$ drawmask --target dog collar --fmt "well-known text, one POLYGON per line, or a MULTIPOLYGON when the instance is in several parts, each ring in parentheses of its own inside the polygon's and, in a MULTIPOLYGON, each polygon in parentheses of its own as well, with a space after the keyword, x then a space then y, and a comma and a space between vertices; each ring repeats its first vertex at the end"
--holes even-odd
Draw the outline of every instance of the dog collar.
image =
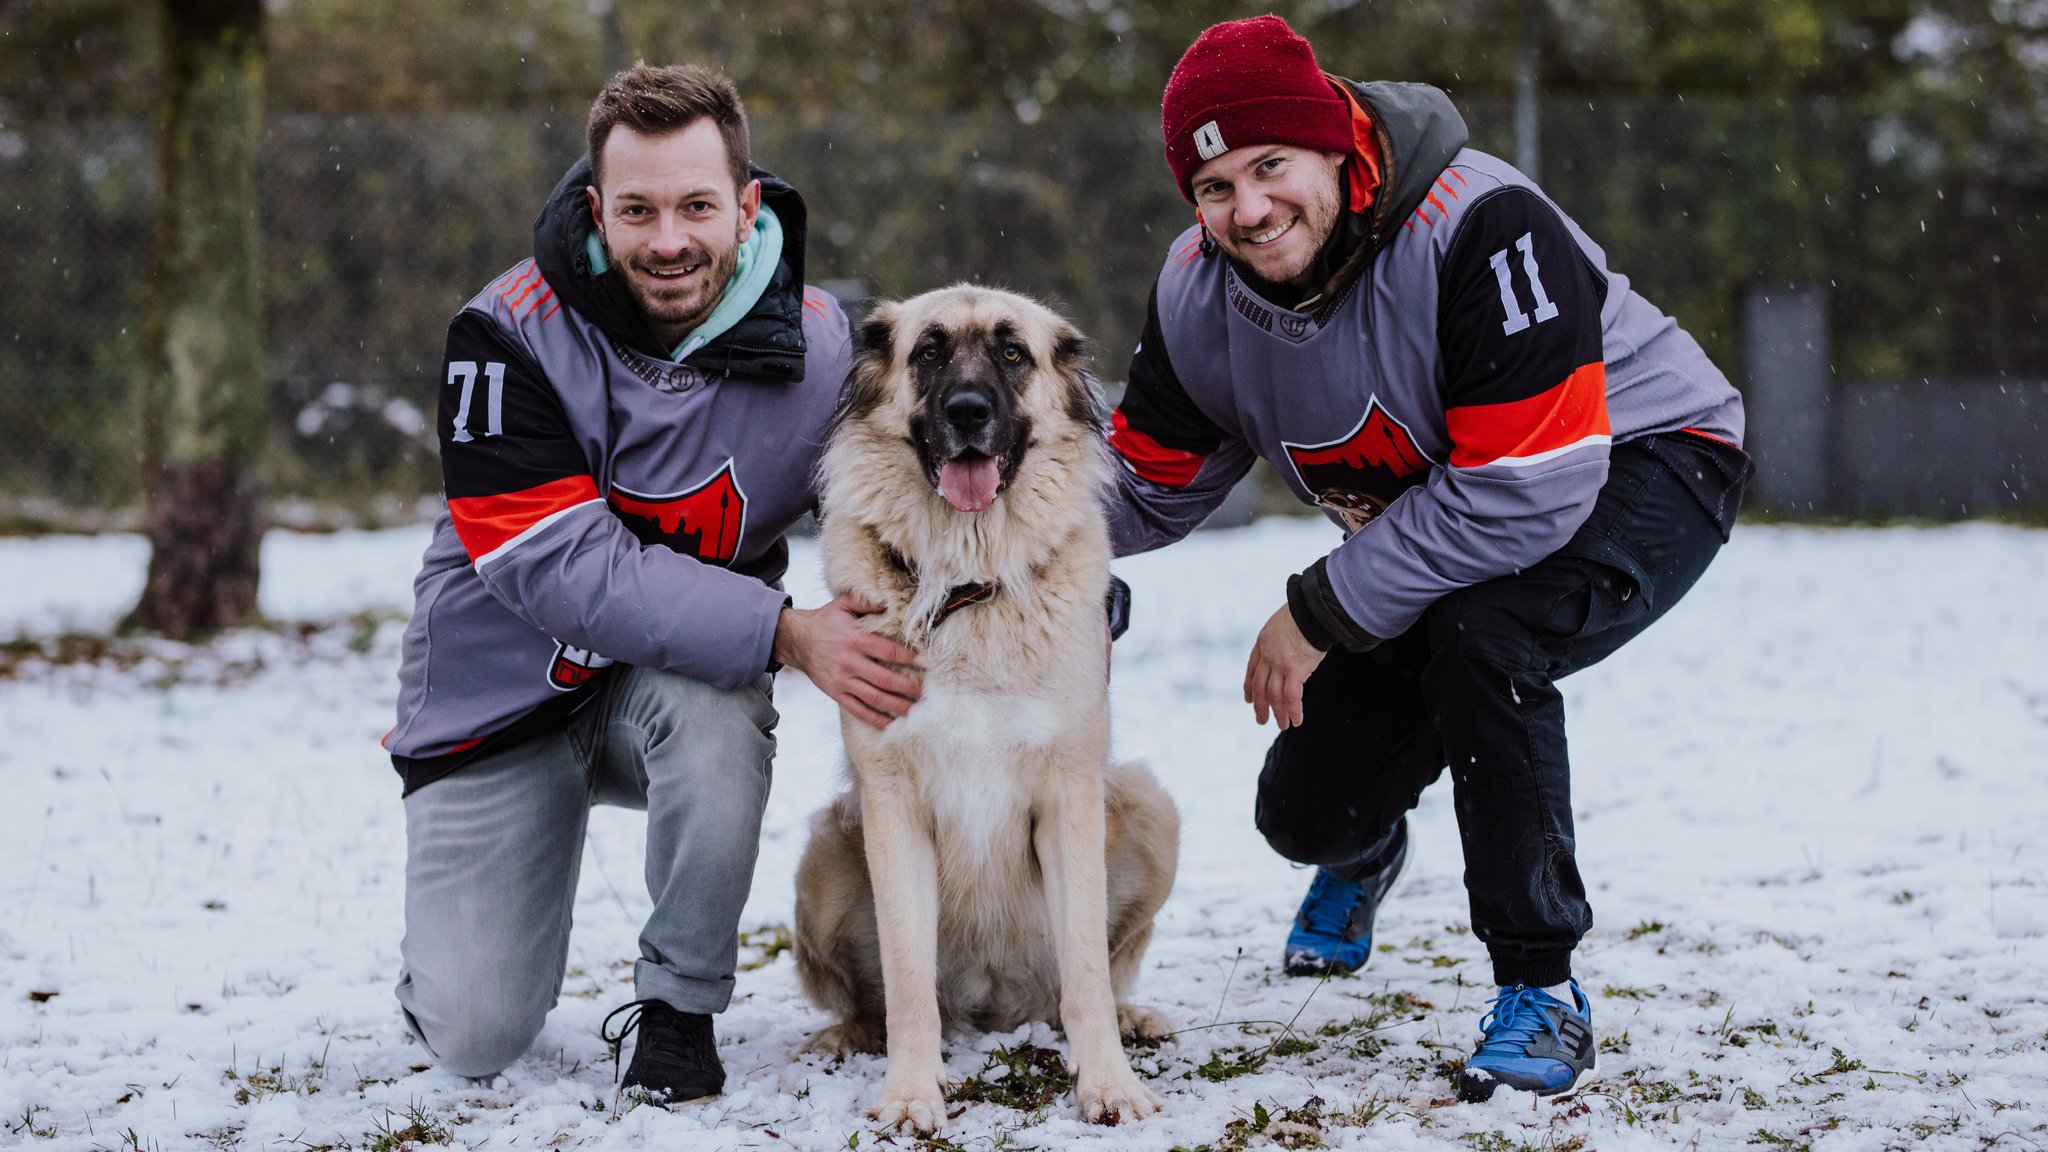
POLYGON ((990 582, 958 585, 949 589, 945 603, 932 614, 928 627, 935 629, 949 617, 958 611, 970 605, 985 602, 993 598, 999 588, 997 584, 990 582))
MULTIPOLYGON (((944 603, 932 613, 927 623, 927 629, 935 629, 953 614, 971 605, 987 602, 999 591, 1000 585, 994 581, 956 585, 948 589, 944 603)), ((919 578, 915 567, 910 560, 888 544, 882 542, 881 549, 885 558, 893 568, 916 584, 919 578)))

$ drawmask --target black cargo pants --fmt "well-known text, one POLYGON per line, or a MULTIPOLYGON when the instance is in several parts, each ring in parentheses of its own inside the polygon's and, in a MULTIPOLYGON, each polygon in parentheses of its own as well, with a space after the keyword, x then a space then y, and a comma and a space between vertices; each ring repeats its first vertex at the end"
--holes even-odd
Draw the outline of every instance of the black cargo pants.
MULTIPOLYGON (((1700 577, 1724 540, 1723 530, 1673 471, 1646 447, 1632 443, 1614 447, 1608 476, 1590 518, 1561 550, 1520 573, 1457 590, 1437 601, 1409 631, 1362 654, 1333 649, 1305 684, 1304 723, 1275 739, 1260 779, 1255 820, 1274 850, 1296 862, 1339 867, 1375 851, 1446 766, 1451 768, 1473 930, 1490 950, 1496 983, 1552 986, 1569 977, 1571 952, 1593 921, 1576 861, 1565 720, 1557 679, 1602 660, 1669 610, 1700 577)), ((1743 479, 1737 478, 1724 513, 1731 520, 1743 479)))

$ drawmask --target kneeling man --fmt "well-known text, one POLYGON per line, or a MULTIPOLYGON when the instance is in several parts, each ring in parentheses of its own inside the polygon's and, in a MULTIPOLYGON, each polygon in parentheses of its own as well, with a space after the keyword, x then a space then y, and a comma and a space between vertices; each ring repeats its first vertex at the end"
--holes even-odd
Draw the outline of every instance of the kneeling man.
POLYGON ((1344 542, 1291 580, 1248 659, 1244 698, 1280 726, 1259 783, 1257 825, 1288 859, 1320 866, 1283 952, 1290 973, 1353 971, 1370 957, 1372 917, 1407 855, 1406 813, 1448 765, 1452 775, 1473 930, 1487 946, 1499 989, 1459 1088, 1480 1099, 1500 1084, 1554 1094, 1593 1066, 1590 1005, 1571 978, 1571 953, 1592 922, 1575 856, 1563 706, 1555 680, 1606 657, 1672 607, 1700 576, 1728 534, 1748 475, 1741 399, 1691 338, 1608 267, 1604 253, 1522 172, 1465 146, 1466 125, 1441 91, 1418 84, 1356 83, 1322 73, 1307 42, 1269 15, 1210 27, 1183 56, 1164 91, 1166 160, 1199 221, 1175 242, 1159 275, 1111 440, 1125 464, 1114 528, 1119 555, 1164 545, 1194 528, 1259 457, 1346 530, 1344 542))
POLYGON ((404 780, 408 854, 399 999, 411 1027, 444 1068, 472 1078, 495 1075, 529 1048, 562 986, 588 807, 602 802, 647 810, 645 878, 654 907, 640 935, 633 1012, 614 1039, 639 1031, 625 1087, 670 1103, 713 1095, 724 1085, 710 1018, 733 993, 738 919, 749 889, 775 745, 771 668, 795 666, 852 713, 877 726, 903 714, 919 691, 910 650, 859 629, 853 603, 796 611, 778 586, 788 560, 784 532, 815 503, 814 463, 848 363, 848 323, 832 297, 803 285, 805 205, 790 186, 750 165, 746 116, 729 81, 697 68, 639 66, 612 79, 588 117, 588 154, 557 185, 535 225, 534 256, 504 273, 460 311, 448 334, 438 420, 447 502, 416 581, 416 606, 405 640, 397 724, 384 742, 404 780))

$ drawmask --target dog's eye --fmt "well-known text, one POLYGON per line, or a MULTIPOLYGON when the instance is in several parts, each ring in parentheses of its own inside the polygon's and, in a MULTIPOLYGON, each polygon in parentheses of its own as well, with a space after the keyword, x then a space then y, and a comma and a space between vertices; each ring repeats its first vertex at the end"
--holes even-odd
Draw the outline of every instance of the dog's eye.
POLYGON ((918 351, 917 355, 922 362, 929 363, 937 362, 939 353, 935 345, 927 345, 918 351))
POLYGON ((1016 363, 1022 359, 1022 351, 1018 345, 1012 344, 1005 344, 1001 351, 1002 360, 1009 363, 1016 363))

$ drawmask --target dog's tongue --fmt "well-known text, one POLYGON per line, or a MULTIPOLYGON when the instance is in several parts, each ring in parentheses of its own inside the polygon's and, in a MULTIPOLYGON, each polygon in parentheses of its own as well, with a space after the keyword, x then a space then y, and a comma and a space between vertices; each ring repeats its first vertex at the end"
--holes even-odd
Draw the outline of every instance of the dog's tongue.
POLYGON ((993 503, 999 482, 998 462, 992 457, 979 457, 969 460, 957 459, 945 462, 940 469, 939 484, 941 493, 952 507, 961 512, 977 512, 985 510, 993 503))

